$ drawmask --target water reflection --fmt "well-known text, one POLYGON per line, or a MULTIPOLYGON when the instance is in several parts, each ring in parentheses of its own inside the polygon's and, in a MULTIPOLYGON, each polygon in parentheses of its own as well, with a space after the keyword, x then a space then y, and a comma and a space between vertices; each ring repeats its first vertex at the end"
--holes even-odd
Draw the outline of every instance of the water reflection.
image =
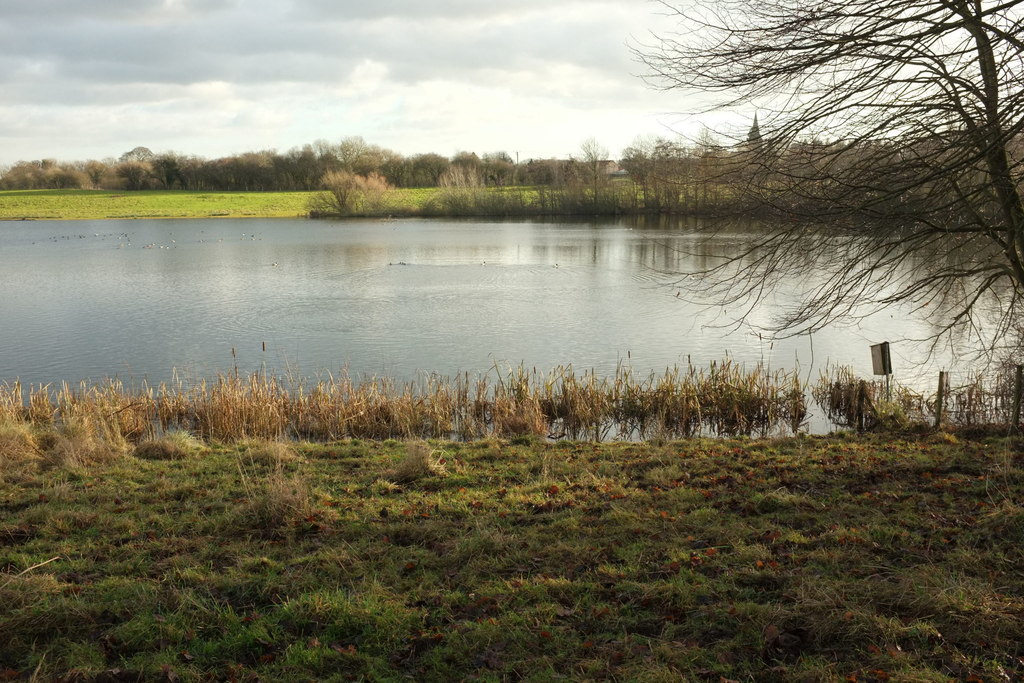
MULTIPOLYGON (((261 369, 311 377, 347 368, 355 376, 386 374, 409 380, 419 372, 485 372, 495 364, 523 364, 543 370, 567 363, 609 374, 621 362, 643 372, 689 362, 702 366, 727 354, 738 360, 806 370, 812 380, 827 361, 853 365, 862 375, 870 373, 869 343, 927 336, 928 324, 893 311, 873 316, 851 327, 772 344, 747 328, 723 327, 735 312, 694 307, 673 283, 675 272, 711 262, 691 222, 667 220, 625 220, 596 223, 443 221, 416 220, 323 222, 253 219, 0 223, 0 251, 4 259, 3 323, 0 327, 0 381, 19 378, 26 384, 105 378, 169 380, 175 367, 188 377, 261 369)), ((740 248, 752 234, 741 230, 715 237, 717 249, 740 248)), ((899 368, 921 360, 921 350, 896 344, 893 351, 899 368)), ((768 304, 750 313, 753 321, 767 322, 776 310, 768 304)))

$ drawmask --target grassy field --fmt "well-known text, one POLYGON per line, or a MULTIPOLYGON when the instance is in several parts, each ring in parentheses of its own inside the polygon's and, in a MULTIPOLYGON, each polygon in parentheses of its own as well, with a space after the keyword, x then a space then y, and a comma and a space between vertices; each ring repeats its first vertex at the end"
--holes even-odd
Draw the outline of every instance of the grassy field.
MULTIPOLYGON (((310 202, 317 192, 282 192, 114 191, 90 190, 21 190, 17 191, 0 191, 0 220, 154 218, 275 217, 307 216, 313 207, 310 202)), ((544 193, 534 188, 479 188, 448 190, 433 188, 400 188, 389 192, 385 200, 376 205, 357 211, 355 215, 390 216, 502 216, 569 215, 602 213, 615 214, 621 208, 610 194, 611 204, 596 211, 590 202, 574 195, 549 191, 544 193)))
MULTIPOLYGON (((309 201, 315 192, 260 192, 122 191, 84 190, 23 190, 19 191, 0 191, 0 220, 58 220, 148 218, 282 217, 306 216, 310 210, 309 201)), ((394 189, 389 199, 389 210, 401 215, 411 215, 433 212, 423 210, 439 191, 431 188, 394 189)))
POLYGON ((219 217, 293 217, 306 215, 310 193, 300 192, 237 193, 225 192, 145 191, 131 192, 76 190, 34 190, 30 191, 0 191, 0 219, 96 219, 119 218, 196 218, 219 217))
POLYGON ((7 422, 0 432, 0 680, 340 680, 899 681, 1024 681, 1024 449, 1007 439, 969 440, 941 433, 907 439, 843 436, 773 440, 697 440, 641 444, 546 443, 528 438, 457 443, 348 440, 324 444, 255 441, 206 445, 181 432, 121 449, 104 448, 74 429, 54 432, 7 422))

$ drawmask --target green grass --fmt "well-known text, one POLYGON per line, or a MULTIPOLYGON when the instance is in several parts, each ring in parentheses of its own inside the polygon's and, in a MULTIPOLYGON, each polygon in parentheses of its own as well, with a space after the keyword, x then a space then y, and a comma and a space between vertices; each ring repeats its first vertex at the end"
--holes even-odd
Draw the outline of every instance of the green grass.
MULTIPOLYGON (((52 220, 142 218, 288 217, 307 216, 310 200, 315 192, 134 191, 76 190, 19 190, 15 191, 0 191, 0 220, 23 220, 45 219, 52 220)), ((422 213, 439 191, 435 188, 412 188, 393 190, 388 209, 398 215, 413 215, 422 213)))
POLYGON ((35 190, 31 191, 0 191, 0 219, 102 219, 125 218, 196 218, 219 217, 287 217, 304 216, 307 212, 306 206, 311 192, 279 192, 257 193, 227 192, 146 191, 130 192, 78 190, 35 190))
POLYGON ((1024 454, 1018 441, 961 439, 941 434, 912 439, 843 436, 774 440, 702 440, 641 444, 543 443, 529 438, 421 445, 381 442, 203 444, 181 433, 101 457, 74 456, 72 434, 55 458, 57 438, 8 424, 0 438, 0 680, 456 680, 785 681, 1024 681, 1024 454))
MULTIPOLYGON (((10 190, 0 192, 0 220, 158 218, 267 217, 292 217, 309 215, 311 207, 310 200, 318 192, 244 192, 196 191, 10 190)), ((448 190, 436 188, 402 188, 391 191, 385 202, 370 211, 373 216, 482 216, 591 215, 595 213, 616 214, 622 209, 616 197, 620 192, 606 194, 606 203, 599 207, 575 194, 549 189, 515 188, 479 188, 448 190)))

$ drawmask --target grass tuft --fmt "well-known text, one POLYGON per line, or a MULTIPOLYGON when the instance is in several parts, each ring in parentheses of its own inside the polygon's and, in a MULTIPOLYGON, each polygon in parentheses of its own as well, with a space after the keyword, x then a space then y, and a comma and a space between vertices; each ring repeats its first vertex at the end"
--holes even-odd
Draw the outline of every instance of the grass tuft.
POLYGON ((308 480, 300 474, 286 471, 281 460, 273 465, 269 473, 261 473, 262 468, 247 452, 238 454, 238 470, 244 494, 243 502, 234 513, 231 526, 244 532, 275 539, 289 537, 306 521, 317 519, 318 510, 308 480))
POLYGON ((386 478, 398 484, 408 484, 428 477, 440 475, 445 473, 445 462, 429 445, 419 442, 407 444, 404 454, 394 468, 388 471, 386 478))
POLYGON ((6 419, 0 419, 0 482, 7 480, 12 482, 22 480, 35 472, 42 460, 42 453, 38 436, 31 426, 23 422, 17 422, 6 419))
POLYGON ((113 462, 126 453, 126 444, 120 436, 104 428, 96 417, 86 412, 64 420, 54 432, 45 436, 43 440, 46 445, 43 456, 45 465, 62 469, 71 469, 113 462))
POLYGON ((138 458, 149 460, 179 460, 195 456, 205 450, 206 446, 198 439, 187 431, 181 430, 170 430, 160 437, 146 440, 136 445, 132 455, 138 458))
POLYGON ((29 424, 21 422, 16 422, 5 419, 0 421, 0 463, 6 466, 28 462, 38 461, 40 457, 40 445, 36 434, 29 424))
POLYGON ((238 443, 237 448, 244 458, 251 463, 281 467, 288 463, 294 462, 299 459, 293 444, 281 441, 252 440, 238 443))

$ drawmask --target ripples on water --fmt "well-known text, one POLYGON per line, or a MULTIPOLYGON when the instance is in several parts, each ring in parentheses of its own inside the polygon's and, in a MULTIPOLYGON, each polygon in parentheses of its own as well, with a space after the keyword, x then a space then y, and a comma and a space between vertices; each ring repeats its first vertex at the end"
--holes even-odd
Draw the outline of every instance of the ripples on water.
MULTIPOLYGON (((108 221, 0 223, 0 252, 4 260, 0 341, 0 380, 36 384, 118 377, 127 381, 168 381, 173 371, 198 379, 236 368, 312 377, 347 369, 353 376, 390 375, 405 381, 423 373, 487 372, 491 367, 522 364, 544 371, 565 363, 610 375, 621 362, 643 373, 692 362, 700 367, 728 355, 739 361, 802 369, 812 381, 826 362, 852 365, 859 374, 870 374, 869 344, 927 334, 924 324, 879 314, 860 326, 772 344, 746 329, 720 329, 728 317, 688 304, 667 274, 693 266, 694 234, 683 225, 646 229, 626 221, 602 223, 491 222, 428 220, 323 222, 279 219, 217 220, 108 221)), ((920 351, 895 347, 897 362, 919 358, 920 351)), ((773 311, 764 307, 755 317, 766 321, 773 311)), ((742 243, 742 233, 727 238, 742 243)))

